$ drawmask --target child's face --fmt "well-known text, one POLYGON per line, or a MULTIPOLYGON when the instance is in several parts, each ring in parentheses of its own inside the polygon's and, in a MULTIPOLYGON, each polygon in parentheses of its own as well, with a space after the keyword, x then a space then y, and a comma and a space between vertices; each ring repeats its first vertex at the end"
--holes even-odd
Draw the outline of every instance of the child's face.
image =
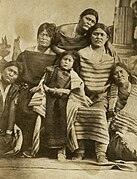
POLYGON ((66 55, 61 59, 60 63, 60 67, 64 70, 70 70, 73 66, 74 60, 72 56, 70 55, 66 55))

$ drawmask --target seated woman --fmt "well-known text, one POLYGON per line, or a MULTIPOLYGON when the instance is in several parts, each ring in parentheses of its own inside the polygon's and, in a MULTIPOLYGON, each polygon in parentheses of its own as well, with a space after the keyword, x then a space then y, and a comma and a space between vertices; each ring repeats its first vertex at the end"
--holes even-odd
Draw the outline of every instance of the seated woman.
POLYGON ((112 67, 116 60, 112 57, 110 55, 105 49, 105 45, 109 38, 109 33, 108 29, 104 24, 98 23, 93 27, 90 35, 91 45, 79 51, 80 57, 80 76, 84 82, 85 86, 85 92, 92 102, 91 106, 87 107, 83 107, 75 108, 77 101, 71 101, 67 104, 70 111, 74 111, 73 107, 76 109, 77 113, 72 112, 72 115, 69 115, 68 119, 72 125, 71 124, 69 130, 70 134, 70 138, 69 142, 71 151, 75 151, 74 154, 75 155, 74 159, 83 159, 85 151, 84 146, 84 140, 86 139, 95 140, 95 150, 98 162, 106 162, 106 154, 107 146, 109 142, 108 128, 107 123, 106 113, 108 104, 107 97, 107 90, 109 86, 108 81, 110 72, 112 67))
POLYGON ((29 48, 23 52, 18 56, 17 60, 20 66, 22 67, 23 71, 21 77, 21 86, 22 86, 21 90, 19 94, 18 103, 16 113, 16 120, 18 125, 21 129, 23 133, 24 140, 23 141, 22 151, 27 150, 31 144, 32 133, 37 115, 33 112, 31 107, 28 107, 28 103, 29 103, 33 93, 29 92, 32 87, 37 86, 40 81, 40 80, 44 74, 44 70, 47 66, 51 66, 55 63, 56 55, 51 49, 52 40, 53 40, 55 32, 55 24, 49 23, 44 23, 39 26, 37 34, 37 45, 33 47, 29 48))
POLYGON ((18 152, 20 150, 22 142, 22 138, 21 135, 19 140, 15 142, 15 138, 17 139, 21 133, 20 129, 15 125, 15 105, 17 98, 19 90, 19 85, 16 83, 19 78, 20 73, 20 69, 18 63, 14 61, 10 61, 12 62, 7 62, 3 71, 1 75, 0 84, 0 157, 4 156, 6 152, 8 152, 14 148, 15 149, 13 151, 9 153, 9 154, 18 152), (16 144, 16 148, 13 147, 15 147, 16 144))
MULTIPOLYGON (((43 137, 42 136, 43 140, 45 146, 49 148, 54 148, 58 149, 58 154, 57 156, 58 160, 64 160, 66 159, 66 155, 65 148, 67 144, 67 130, 66 107, 69 95, 75 89, 79 88, 80 85, 82 85, 82 81, 75 72, 74 72, 72 67, 75 66, 76 62, 79 61, 79 56, 77 52, 75 51, 66 51, 61 54, 60 55, 59 62, 59 66, 55 66, 47 67, 46 70, 45 74, 40 83, 38 87, 32 89, 34 93, 34 90, 38 91, 34 94, 34 95, 31 100, 29 106, 33 106, 33 110, 37 112, 40 115, 44 117, 44 121, 43 124, 45 129, 45 133, 43 137), (40 100, 37 101, 37 99, 40 99, 40 95, 44 95, 42 93, 42 88, 44 88, 45 93, 43 98, 41 97, 42 101, 45 96, 45 99, 44 106, 40 108, 40 100), (44 109, 44 112, 42 112, 42 109, 44 109)), ((32 149, 31 153, 34 154, 34 152, 32 149)))
POLYGON ((110 134, 111 138, 110 143, 108 149, 108 158, 111 160, 121 159, 122 160, 137 160, 137 109, 136 111, 137 105, 137 79, 132 77, 124 64, 118 63, 113 67, 110 80, 112 81, 112 84, 110 89, 109 98, 109 114, 110 134))
POLYGON ((79 22, 78 23, 64 24, 58 27, 57 30, 55 38, 54 46, 55 45, 53 48, 56 53, 60 53, 66 50, 77 50, 77 51, 89 45, 90 42, 88 37, 88 33, 89 29, 93 27, 98 21, 98 13, 93 9, 90 8, 85 10, 80 14, 79 22))

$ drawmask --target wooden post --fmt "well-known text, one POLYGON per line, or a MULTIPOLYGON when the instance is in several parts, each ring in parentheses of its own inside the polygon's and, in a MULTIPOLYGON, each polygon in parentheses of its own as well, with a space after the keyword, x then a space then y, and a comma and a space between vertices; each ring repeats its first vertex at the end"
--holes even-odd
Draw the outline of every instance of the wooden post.
POLYGON ((114 30, 113 43, 115 44, 132 45, 133 43, 133 11, 131 7, 119 7, 117 8, 116 9, 116 10, 114 18, 114 30))
POLYGON ((114 25, 113 40, 113 44, 120 55, 122 55, 129 56, 134 55, 133 42, 133 33, 134 29, 133 22, 133 10, 130 6, 130 0, 117 0, 115 9, 114 20, 114 25))

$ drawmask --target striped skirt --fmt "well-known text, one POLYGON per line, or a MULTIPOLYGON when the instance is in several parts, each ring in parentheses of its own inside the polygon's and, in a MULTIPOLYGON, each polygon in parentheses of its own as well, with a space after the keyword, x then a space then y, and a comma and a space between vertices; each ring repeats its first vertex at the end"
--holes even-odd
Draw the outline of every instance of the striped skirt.
POLYGON ((137 135, 137 86, 135 85, 133 86, 132 84, 132 89, 130 94, 127 100, 127 103, 123 109, 119 112, 115 118, 114 122, 113 124, 116 130, 125 132, 127 131, 132 132, 137 135))
POLYGON ((77 115, 77 119, 75 123, 75 127, 77 138, 78 139, 89 139, 100 142, 106 144, 108 144, 109 140, 108 129, 106 117, 106 112, 104 110, 97 108, 91 107, 89 108, 80 108, 78 111, 77 115))
POLYGON ((68 109, 68 113, 67 120, 68 124, 67 128, 68 136, 68 145, 71 151, 77 150, 79 146, 78 145, 77 140, 80 139, 89 139, 103 143, 107 145, 109 142, 109 138, 107 121, 106 116, 106 110, 105 108, 101 108, 100 105, 93 105, 89 107, 83 106, 79 104, 81 103, 76 103, 75 101, 71 101, 68 109))

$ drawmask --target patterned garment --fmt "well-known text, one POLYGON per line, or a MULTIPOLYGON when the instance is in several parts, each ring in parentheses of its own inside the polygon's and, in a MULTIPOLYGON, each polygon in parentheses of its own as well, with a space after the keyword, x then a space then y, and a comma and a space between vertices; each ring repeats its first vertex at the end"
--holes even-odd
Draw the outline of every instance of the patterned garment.
POLYGON ((68 102, 68 119, 69 123, 68 134, 68 139, 69 147, 72 152, 80 147, 78 145, 77 139, 89 139, 106 144, 106 146, 109 142, 109 140, 108 127, 106 117, 106 111, 107 101, 104 100, 104 102, 101 100, 95 104, 94 103, 89 105, 89 103, 83 103, 84 100, 81 97, 81 101, 77 96, 75 99, 71 98, 73 99, 70 98, 68 102))
POLYGON ((92 51, 91 47, 89 46, 79 51, 81 59, 80 60, 81 69, 80 76, 84 82, 86 95, 92 100, 93 104, 88 105, 83 107, 82 100, 80 102, 77 98, 70 103, 70 105, 69 109, 71 113, 69 115, 73 122, 72 123, 72 128, 75 128, 75 132, 73 132, 69 141, 70 149, 73 151, 78 148, 77 139, 89 139, 94 140, 98 142, 103 143, 107 145, 109 142, 108 128, 107 124, 106 113, 108 103, 107 98, 107 88, 109 87, 108 82, 108 80, 110 72, 112 66, 115 62, 115 59, 108 54, 104 52, 100 61, 97 63, 92 51), (72 104, 74 103, 75 105, 72 104), (79 106, 77 107, 74 106, 79 106))
POLYGON ((80 76, 84 82, 87 95, 90 96, 93 94, 91 93, 100 93, 106 90, 107 86, 108 80, 110 73, 111 68, 115 61, 114 58, 104 52, 102 55, 100 62, 96 63, 96 60, 94 56, 93 58, 93 52, 91 47, 89 46, 79 51, 80 55, 80 65, 81 67, 80 76))
POLYGON ((110 109, 114 111, 115 110, 117 111, 116 115, 113 120, 112 123, 111 127, 112 129, 111 140, 108 149, 108 155, 110 159, 132 160, 137 160, 137 113, 136 106, 137 108, 137 85, 135 84, 131 84, 131 91, 129 95, 125 97, 127 98, 125 105, 123 105, 123 100, 121 105, 120 106, 120 101, 118 97, 118 94, 120 95, 122 93, 118 93, 118 91, 118 87, 113 84, 111 90, 109 102, 110 109), (115 131, 114 135, 113 132, 113 131, 115 131))
MULTIPOLYGON (((46 95, 46 112, 44 124, 45 126, 45 133, 44 138, 45 144, 47 147, 56 148, 63 147, 65 144, 66 146, 67 128, 66 109, 67 99, 68 101, 68 95, 64 94, 60 96, 56 94, 53 94, 49 92, 47 92, 46 95)), ((45 80, 44 79, 44 84, 51 88, 57 88, 70 89, 70 73, 66 71, 62 70, 58 67, 48 67, 46 71, 45 80)))
POLYGON ((117 113, 117 116, 116 116, 113 124, 117 131, 121 130, 119 131, 123 130, 122 131, 124 130, 127 131, 132 132, 137 135, 137 109, 136 111, 137 103, 137 85, 132 85, 131 93, 130 94, 127 100, 127 102, 123 109, 117 113))
MULTIPOLYGON (((71 116, 73 117, 72 112, 69 110, 71 108, 73 111, 73 106, 70 104, 74 104, 75 107, 77 107, 76 103, 74 101, 77 97, 77 101, 82 102, 83 106, 84 104, 86 105, 87 98, 85 98, 85 95, 83 82, 79 77, 76 72, 72 69, 70 72, 70 83, 71 93, 69 97, 69 102, 70 102, 67 106, 67 133, 70 138, 68 139, 72 138, 69 136, 74 136, 73 133, 74 132, 75 132, 74 128, 72 127, 73 125, 73 118, 71 118, 71 116), (74 103, 71 103, 71 100, 74 102, 74 103), (70 108, 68 110, 68 105, 69 107, 70 108), (77 94, 78 92, 79 94, 79 95, 77 94)), ((47 79, 49 82, 51 78, 56 67, 55 66, 53 67, 48 67, 47 71, 46 76, 44 74, 44 76, 39 84, 40 90, 34 94, 29 104, 29 106, 32 106, 34 111, 38 113, 40 115, 44 117, 46 116, 46 95, 44 92, 43 85, 42 85, 45 78, 47 78, 47 79)), ((39 129, 37 128, 36 130, 38 131, 39 129)), ((36 129, 36 124, 35 127, 36 129)), ((63 108, 62 109, 63 111, 63 108)), ((75 113, 75 110, 74 111, 75 113)), ((60 130, 60 127, 59 128, 60 130)), ((34 135, 35 137, 35 134, 34 135)))

